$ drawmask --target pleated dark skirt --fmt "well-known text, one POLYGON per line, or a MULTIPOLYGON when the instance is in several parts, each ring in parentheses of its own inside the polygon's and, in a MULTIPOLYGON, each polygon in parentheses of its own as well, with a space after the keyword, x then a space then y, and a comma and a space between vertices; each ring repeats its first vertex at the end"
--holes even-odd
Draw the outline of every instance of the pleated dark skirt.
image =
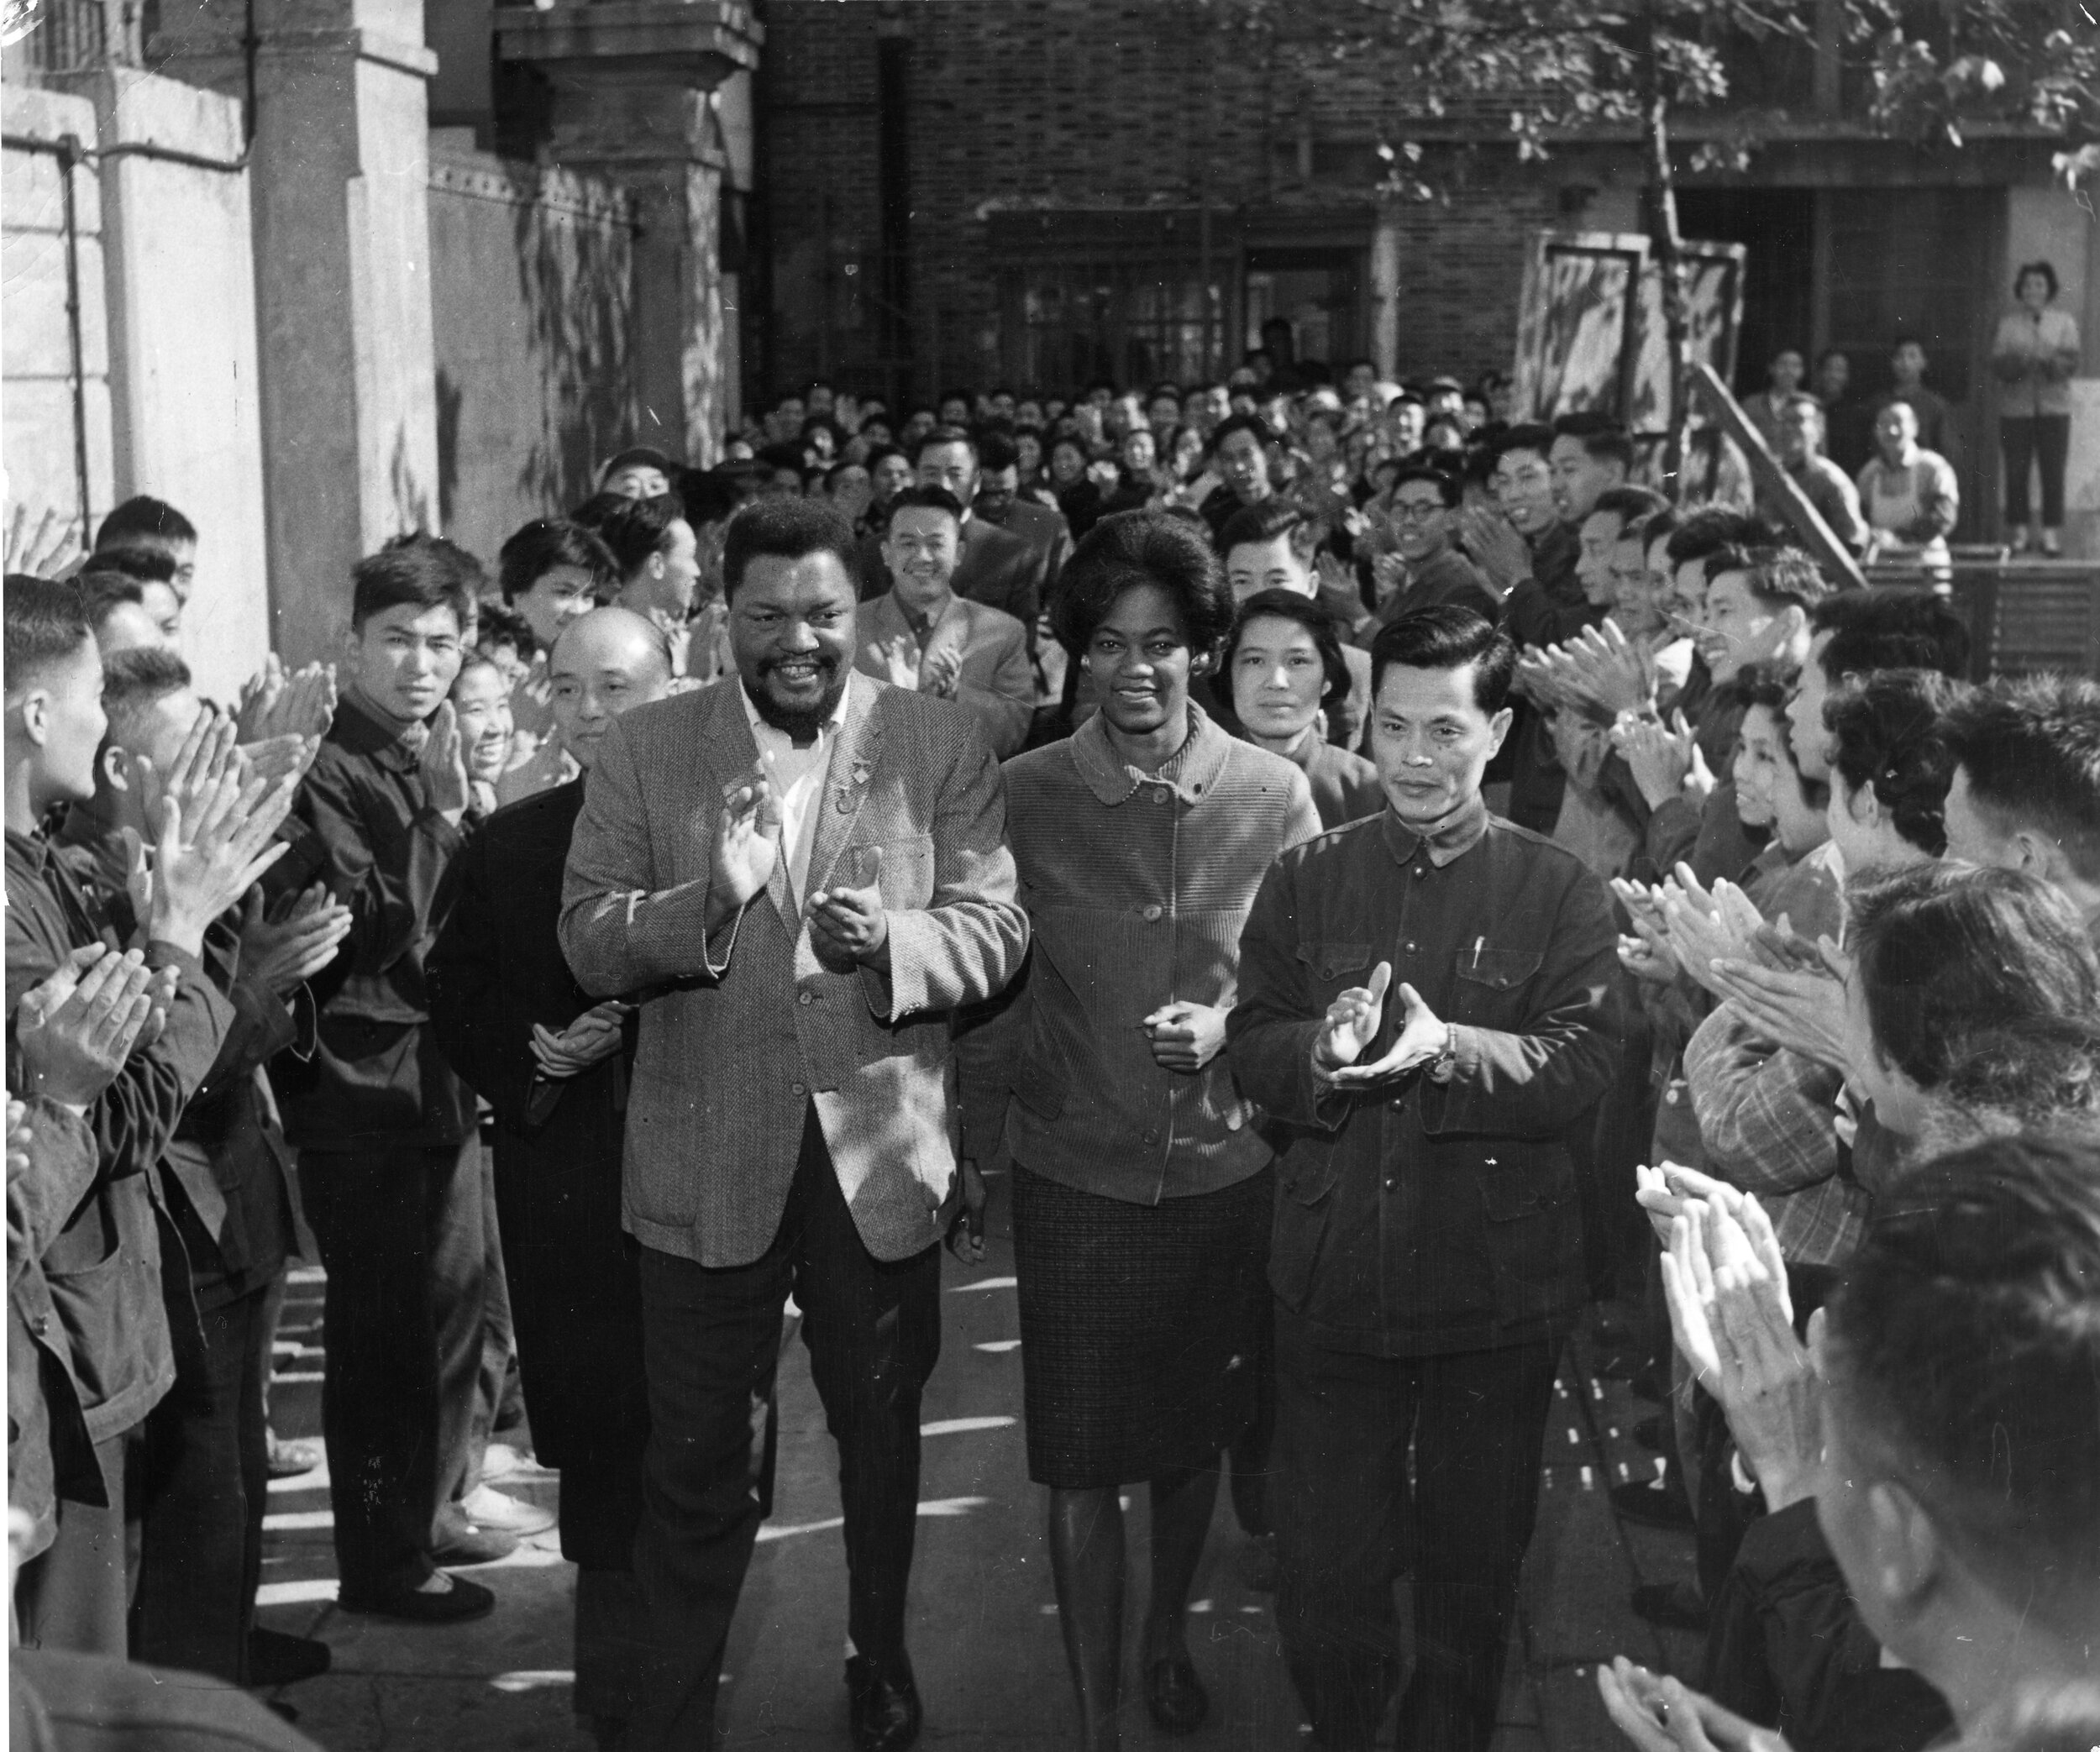
POLYGON ((1273 1214, 1273 1178, 1269 1168, 1220 1192, 1141 1205, 1085 1193, 1014 1167, 1013 1214, 1029 1473, 1036 1482, 1070 1490, 1111 1487, 1212 1463, 1253 1417, 1261 1314, 1269 1293, 1265 1276, 1273 1214))

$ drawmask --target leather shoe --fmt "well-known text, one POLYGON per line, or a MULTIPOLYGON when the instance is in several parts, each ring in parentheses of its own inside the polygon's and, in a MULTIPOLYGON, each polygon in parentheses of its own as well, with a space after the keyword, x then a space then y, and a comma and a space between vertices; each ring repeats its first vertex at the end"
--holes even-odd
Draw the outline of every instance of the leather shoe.
POLYGON ((1166 1734, 1179 1735, 1192 1733, 1205 1721, 1208 1710, 1208 1697, 1186 1655, 1163 1657, 1151 1663, 1147 1669, 1146 1691, 1147 1707, 1156 1724, 1166 1734))
POLYGON ((333 1655, 328 1644, 318 1639, 294 1635, 258 1626, 250 1629, 248 1644, 248 1685, 254 1688, 272 1688, 315 1677, 329 1671, 333 1655))
POLYGON ((907 1660, 886 1668, 868 1657, 853 1655, 846 1663, 852 1737, 858 1752, 901 1752, 917 1739, 922 1722, 922 1705, 907 1660))
POLYGON ((441 1592, 428 1592, 408 1587, 383 1589, 369 1595, 340 1595, 337 1603, 345 1612, 428 1624, 455 1623, 479 1618, 491 1613, 496 1598, 491 1590, 454 1576, 449 1590, 441 1592))

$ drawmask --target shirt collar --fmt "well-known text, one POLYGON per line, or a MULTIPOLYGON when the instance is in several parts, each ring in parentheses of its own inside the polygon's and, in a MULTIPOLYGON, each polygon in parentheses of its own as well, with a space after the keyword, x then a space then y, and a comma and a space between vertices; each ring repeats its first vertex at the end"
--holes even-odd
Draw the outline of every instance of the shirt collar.
MULTIPOLYGON (((786 732, 767 722, 759 712, 740 675, 738 681, 738 694, 755 742, 764 735, 785 736, 786 732)), ((826 721, 819 728, 818 742, 827 735, 837 735, 843 726, 853 684, 849 675, 847 686, 842 689, 836 706, 826 721)))
POLYGON ((421 749, 428 736, 428 726, 421 722, 402 727, 381 718, 352 691, 346 690, 339 700, 329 737, 353 753, 385 756, 408 768, 419 763, 421 749))
POLYGON ((1178 772, 1173 776, 1144 774, 1122 758, 1109 738, 1105 716, 1098 711, 1071 737, 1074 761, 1090 790, 1105 805, 1113 806, 1130 800, 1143 784, 1168 784, 1183 802, 1194 805, 1211 789, 1231 753, 1232 739, 1192 699, 1188 706, 1190 727, 1189 739, 1177 757, 1178 772))
POLYGON ((1434 826, 1426 834, 1418 833, 1404 824, 1389 805, 1382 819, 1386 845, 1397 863, 1410 864, 1425 847, 1431 863, 1441 869, 1461 858, 1485 837, 1491 819, 1483 798, 1476 793, 1471 802, 1434 826))

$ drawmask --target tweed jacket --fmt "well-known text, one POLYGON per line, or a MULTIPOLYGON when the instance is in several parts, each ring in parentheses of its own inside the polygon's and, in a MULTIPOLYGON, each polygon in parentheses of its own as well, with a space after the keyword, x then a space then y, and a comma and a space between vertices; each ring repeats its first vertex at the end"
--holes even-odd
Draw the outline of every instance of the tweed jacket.
MULTIPOLYGON (((952 704, 974 716, 996 758, 1003 760, 1019 752, 1027 735, 1035 705, 1035 679, 1028 657, 1026 630, 1010 614, 953 595, 924 648, 953 645, 962 661, 952 704)), ((879 650, 899 637, 916 637, 894 590, 866 604, 858 616, 856 667, 876 680, 888 680, 888 666, 879 650)))
POLYGON ((710 847, 724 793, 756 764, 757 751, 735 680, 636 709, 613 721, 591 772, 569 855, 559 932, 578 983, 594 997, 633 995, 643 1000, 624 1151, 624 1223, 643 1245, 716 1267, 749 1264, 774 1241, 793 1179, 807 1109, 813 1103, 842 1189, 864 1245, 879 1260, 907 1258, 939 1239, 938 1213, 955 1177, 957 1129, 948 1012, 1001 991, 1021 966, 1029 933, 1005 835, 1005 797, 996 763, 971 719, 942 703, 853 674, 826 778, 814 800, 807 893, 851 879, 861 850, 880 847, 879 888, 888 915, 890 969, 835 973, 820 963, 780 858, 771 886, 707 939, 710 847))

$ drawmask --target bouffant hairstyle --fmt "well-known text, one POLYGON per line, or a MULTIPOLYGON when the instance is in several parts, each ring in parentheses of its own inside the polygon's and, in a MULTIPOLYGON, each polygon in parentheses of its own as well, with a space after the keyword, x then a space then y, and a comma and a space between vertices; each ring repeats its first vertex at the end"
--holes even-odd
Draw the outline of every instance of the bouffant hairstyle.
POLYGON ((1064 568, 1053 611, 1053 627, 1061 643, 1074 653, 1084 652, 1119 598, 1131 588, 1151 584, 1173 600, 1193 652, 1204 656, 1215 653, 1233 627, 1234 602, 1217 558, 1200 527, 1163 512, 1144 509, 1102 517, 1079 543, 1064 568))

